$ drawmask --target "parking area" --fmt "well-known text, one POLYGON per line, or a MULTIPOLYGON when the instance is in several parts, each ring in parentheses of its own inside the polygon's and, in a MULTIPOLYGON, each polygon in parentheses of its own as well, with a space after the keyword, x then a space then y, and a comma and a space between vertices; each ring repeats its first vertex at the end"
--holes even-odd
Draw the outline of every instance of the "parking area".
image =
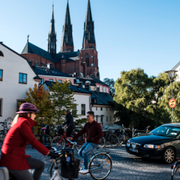
MULTIPOLYGON (((124 146, 120 147, 108 148, 103 149, 103 151, 109 151, 113 161, 113 165, 111 174, 105 179, 110 180, 169 180, 171 179, 170 174, 171 176, 171 165, 169 164, 163 164, 160 160, 156 159, 144 159, 131 155, 127 153, 124 146)), ((52 162, 52 161, 49 157, 45 157, 38 152, 34 149, 33 149, 29 147, 25 150, 27 154, 32 156, 32 157, 40 159, 44 161, 46 165, 45 164, 45 169, 42 175, 42 176, 41 180, 48 180, 50 179, 49 174, 49 168, 52 162)), ((83 175, 79 174, 79 178, 77 179, 84 180, 88 179, 88 180, 92 179, 90 175, 89 174, 83 175)))

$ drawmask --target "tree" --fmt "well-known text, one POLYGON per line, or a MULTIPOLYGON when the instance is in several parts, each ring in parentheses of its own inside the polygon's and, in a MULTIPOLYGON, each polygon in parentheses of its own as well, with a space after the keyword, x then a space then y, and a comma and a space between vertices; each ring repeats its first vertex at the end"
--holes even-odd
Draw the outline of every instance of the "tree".
MULTIPOLYGON (((121 78, 117 79, 115 83, 115 91, 114 100, 116 104, 115 108, 117 111, 116 115, 120 117, 122 123, 130 123, 128 124, 137 128, 144 128, 148 125, 155 127, 163 123, 171 122, 170 117, 171 117, 168 105, 168 100, 171 95, 169 85, 169 81, 168 77, 166 73, 159 74, 159 77, 148 77, 141 68, 140 69, 132 70, 128 72, 125 71, 121 72, 121 78)), ((174 94, 179 102, 179 83, 174 83, 174 94)), ((176 120, 179 117, 176 115, 176 120)), ((178 106, 175 108, 178 109, 178 106)))
POLYGON ((48 125, 53 123, 52 118, 51 102, 49 96, 49 92, 44 90, 43 84, 42 86, 38 88, 37 84, 35 84, 33 89, 29 88, 29 92, 26 92, 26 94, 25 101, 33 104, 38 108, 36 109, 40 110, 37 114, 35 121, 39 124, 48 124, 48 125))
POLYGON ((110 92, 111 96, 113 96, 115 92, 115 90, 114 86, 115 82, 114 79, 105 78, 104 80, 103 80, 105 84, 107 84, 110 88, 110 92))
MULTIPOLYGON (((170 108, 168 103, 171 98, 172 98, 171 95, 171 86, 169 81, 169 86, 167 87, 161 100, 159 103, 160 108, 164 110, 166 113, 166 117, 167 115, 170 123, 172 120, 172 108, 170 108)), ((176 100, 177 104, 175 108, 174 109, 174 122, 180 122, 180 82, 173 82, 173 98, 176 100)))
POLYGON ((51 85, 52 87, 50 89, 51 93, 50 97, 52 102, 53 118, 56 119, 58 124, 65 120, 64 118, 66 108, 67 109, 72 109, 76 106, 74 96, 73 98, 74 94, 73 92, 70 88, 70 82, 67 81, 60 83, 56 80, 56 83, 53 83, 52 81, 51 85))

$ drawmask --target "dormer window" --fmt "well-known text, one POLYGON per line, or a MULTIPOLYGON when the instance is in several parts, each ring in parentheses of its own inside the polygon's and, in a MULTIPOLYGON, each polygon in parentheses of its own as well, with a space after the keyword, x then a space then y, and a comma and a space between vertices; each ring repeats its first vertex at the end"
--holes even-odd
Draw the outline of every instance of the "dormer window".
POLYGON ((3 55, 2 51, 0 51, 0 56, 4 57, 4 53, 3 55))

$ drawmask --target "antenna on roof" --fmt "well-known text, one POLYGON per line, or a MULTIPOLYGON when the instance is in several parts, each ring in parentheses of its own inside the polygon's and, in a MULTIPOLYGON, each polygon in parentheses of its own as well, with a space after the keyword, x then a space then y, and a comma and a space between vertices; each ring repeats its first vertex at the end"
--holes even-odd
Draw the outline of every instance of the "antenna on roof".
POLYGON ((27 35, 27 42, 29 42, 29 35, 27 35))

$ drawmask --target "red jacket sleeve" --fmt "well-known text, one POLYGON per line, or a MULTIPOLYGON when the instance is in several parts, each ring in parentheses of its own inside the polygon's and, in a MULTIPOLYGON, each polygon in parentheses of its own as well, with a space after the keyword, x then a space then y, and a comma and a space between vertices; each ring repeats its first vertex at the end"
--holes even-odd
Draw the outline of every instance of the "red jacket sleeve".
POLYGON ((39 142, 33 134, 31 130, 31 128, 27 122, 25 120, 21 125, 19 131, 20 129, 20 132, 25 139, 37 150, 44 155, 47 155, 49 151, 49 149, 45 147, 42 143, 39 142))

